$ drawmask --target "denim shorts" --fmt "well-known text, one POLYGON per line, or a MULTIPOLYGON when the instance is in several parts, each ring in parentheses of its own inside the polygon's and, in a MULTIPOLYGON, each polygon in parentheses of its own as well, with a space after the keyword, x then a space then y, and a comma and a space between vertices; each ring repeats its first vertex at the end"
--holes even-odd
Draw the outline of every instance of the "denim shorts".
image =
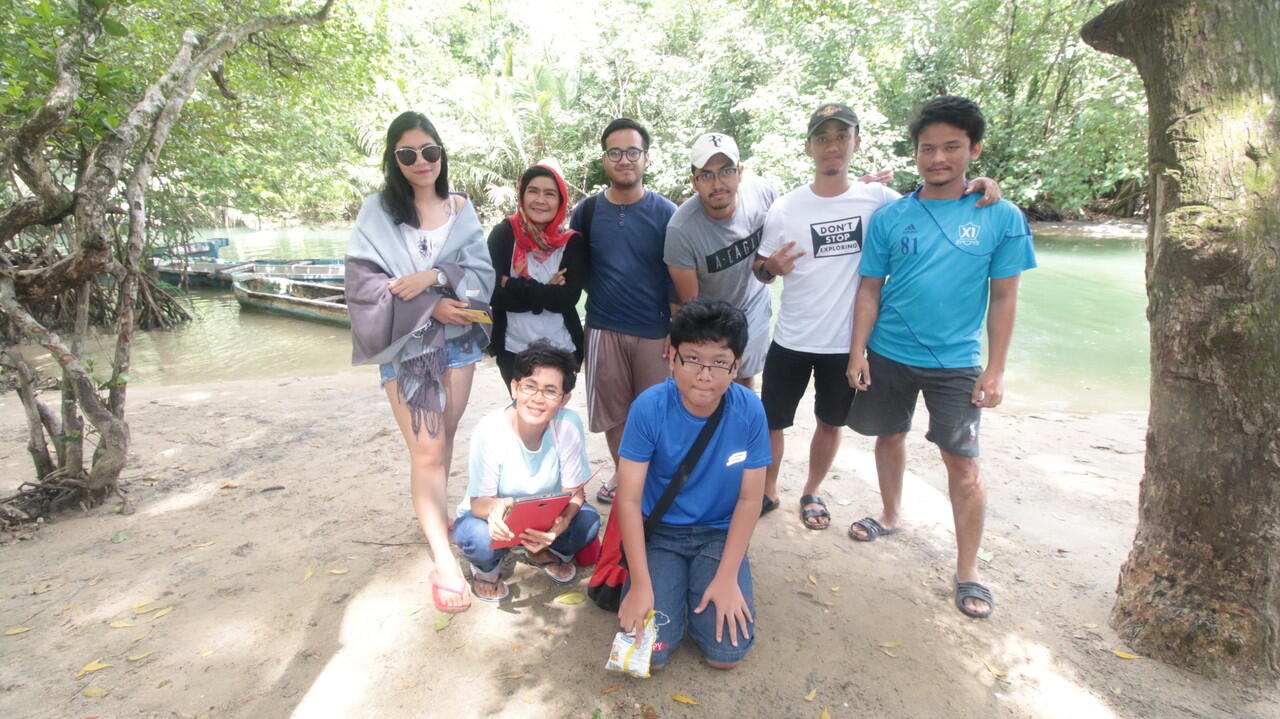
MULTIPOLYGON (((738 626, 738 645, 733 647, 727 625, 723 629, 721 642, 716 641, 716 614, 714 605, 708 605, 700 615, 694 613, 718 568, 728 531, 704 526, 681 526, 660 524, 646 540, 646 552, 654 595, 654 608, 658 613, 658 641, 651 658, 651 667, 660 667, 666 664, 671 654, 687 633, 699 647, 706 659, 722 663, 740 662, 754 643, 756 634, 754 621, 748 623, 749 638, 744 638, 738 626)), ((756 616, 748 557, 744 556, 738 572, 738 583, 754 620, 756 616)))
MULTIPOLYGON (((446 341, 447 367, 453 369, 464 367, 474 364, 482 358, 483 354, 481 347, 469 338, 462 341, 446 341)), ((384 385, 388 382, 396 378, 394 363, 386 363, 379 366, 380 378, 380 384, 384 385)))

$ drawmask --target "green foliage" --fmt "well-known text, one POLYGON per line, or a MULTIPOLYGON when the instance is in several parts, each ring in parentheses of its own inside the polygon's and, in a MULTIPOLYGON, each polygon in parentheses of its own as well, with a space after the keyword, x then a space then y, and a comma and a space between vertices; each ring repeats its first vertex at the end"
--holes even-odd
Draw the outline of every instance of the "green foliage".
MULTIPOLYGON (((1007 197, 1024 206, 1074 213, 1126 181, 1144 182, 1145 122, 1141 86, 1128 65, 1082 46, 1077 28, 1104 4, 1099 0, 791 0, 787 2, 716 0, 636 0, 426 3, 419 0, 344 0, 326 24, 252 39, 227 57, 220 71, 233 100, 209 77, 202 79, 158 162, 148 201, 152 219, 166 231, 255 217, 310 222, 350 216, 363 196, 381 185, 380 159, 387 122, 404 109, 418 109, 433 118, 449 151, 453 185, 471 195, 489 217, 511 212, 518 175, 532 162, 554 158, 576 194, 603 187, 598 134, 611 118, 626 115, 645 123, 654 135, 648 185, 677 201, 690 195, 686 149, 697 134, 713 130, 734 134, 750 167, 783 191, 808 181, 813 167, 802 151, 808 114, 821 103, 840 100, 853 106, 862 120, 862 150, 855 158, 855 172, 891 169, 901 190, 917 181, 905 126, 913 108, 938 93, 964 94, 980 102, 989 118, 989 139, 976 171, 1000 179, 1007 197)), ((209 39, 220 26, 257 14, 318 7, 320 0, 136 0, 127 4, 93 0, 105 31, 80 66, 85 85, 71 121, 49 139, 53 169, 71 186, 84 152, 110 133, 175 54, 187 28, 209 39)), ((34 0, 0 8, 0 121, 12 127, 39 105, 53 82, 54 50, 76 13, 71 2, 34 0)), ((0 184, 0 204, 13 199, 13 187, 0 184)))

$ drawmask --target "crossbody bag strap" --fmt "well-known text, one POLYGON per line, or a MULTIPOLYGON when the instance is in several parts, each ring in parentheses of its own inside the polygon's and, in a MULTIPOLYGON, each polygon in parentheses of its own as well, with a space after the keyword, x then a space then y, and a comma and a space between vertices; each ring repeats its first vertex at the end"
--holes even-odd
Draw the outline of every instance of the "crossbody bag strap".
POLYGON ((692 470, 701 457, 712 436, 715 432, 723 415, 726 402, 723 395, 717 407, 704 424, 696 439, 649 516, 645 518, 644 529, 646 538, 651 534, 678 495, 692 470))

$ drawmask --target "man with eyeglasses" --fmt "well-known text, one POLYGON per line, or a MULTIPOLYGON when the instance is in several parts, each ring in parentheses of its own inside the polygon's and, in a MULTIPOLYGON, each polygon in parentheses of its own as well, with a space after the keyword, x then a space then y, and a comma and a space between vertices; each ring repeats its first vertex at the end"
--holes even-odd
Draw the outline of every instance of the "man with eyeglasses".
MULTIPOLYGON (((810 445, 807 477, 800 500, 800 519, 810 530, 826 530, 832 518, 818 490, 834 460, 854 394, 846 375, 865 224, 876 210, 900 196, 884 185, 851 182, 849 175, 849 161, 860 146, 859 122, 855 113, 845 104, 830 103, 820 106, 810 117, 804 151, 815 163, 814 181, 782 196, 770 208, 753 268, 759 281, 768 283, 778 276, 785 276, 773 341, 766 354, 763 376, 762 399, 769 426, 773 461, 766 474, 765 500, 779 501, 777 485, 784 449, 784 430, 793 424, 797 407, 813 377, 815 426, 810 445)), ((999 200, 998 188, 991 180, 971 183, 968 193, 987 186, 982 205, 999 200)))
POLYGON ((560 492, 571 493, 570 502, 547 531, 525 530, 519 537, 526 561, 538 568, 554 584, 567 584, 577 576, 572 557, 595 539, 601 523, 598 513, 585 500, 584 486, 589 477, 583 429, 578 415, 566 407, 576 379, 577 361, 571 353, 539 339, 513 357, 512 403, 482 418, 472 435, 467 493, 458 508, 453 539, 470 563, 474 596, 481 601, 498 602, 510 595, 500 575, 507 548, 491 549, 492 542, 506 542, 517 538, 505 522, 506 514, 518 499, 560 492))
POLYGON ((738 369, 736 381, 750 388, 756 375, 762 370, 767 349, 771 312, 768 288, 752 276, 752 263, 759 245, 766 215, 776 196, 772 187, 760 178, 743 175, 737 142, 725 133, 706 133, 695 141, 690 152, 691 182, 696 194, 677 209, 666 229, 664 258, 681 304, 696 297, 725 301, 743 311, 748 321, 748 343, 738 369))
MULTIPOLYGON (((665 229, 676 207, 670 200, 644 188, 644 172, 648 162, 649 134, 642 125, 626 117, 610 122, 601 136, 603 166, 610 185, 605 191, 584 199, 575 209, 569 226, 585 235, 588 252, 585 365, 589 430, 604 433, 616 470, 619 446, 631 402, 644 390, 669 376, 667 339, 674 293, 663 259, 665 229)), ((601 486, 596 498, 603 503, 612 502, 617 480, 612 477, 601 486)))

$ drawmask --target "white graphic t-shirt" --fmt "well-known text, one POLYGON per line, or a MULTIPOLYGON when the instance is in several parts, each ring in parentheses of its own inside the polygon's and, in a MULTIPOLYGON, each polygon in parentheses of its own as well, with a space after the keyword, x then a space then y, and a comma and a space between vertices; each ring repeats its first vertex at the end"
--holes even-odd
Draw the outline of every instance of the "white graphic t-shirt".
POLYGON ((803 251, 791 272, 784 276, 777 322, 774 328, 774 342, 793 351, 840 355, 849 351, 854 302, 859 282, 858 270, 862 255, 863 238, 867 222, 879 207, 898 198, 899 194, 883 185, 854 182, 847 192, 835 197, 818 197, 807 184, 774 201, 767 216, 758 255, 769 258, 789 242, 796 242, 787 252, 803 251))

